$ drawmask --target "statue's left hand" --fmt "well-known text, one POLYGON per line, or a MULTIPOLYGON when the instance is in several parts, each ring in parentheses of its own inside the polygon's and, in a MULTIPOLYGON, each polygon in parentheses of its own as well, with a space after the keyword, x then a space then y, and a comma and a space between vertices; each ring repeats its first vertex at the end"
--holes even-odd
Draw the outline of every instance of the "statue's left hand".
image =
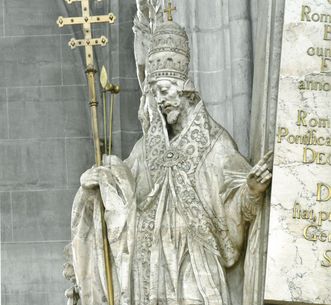
POLYGON ((273 152, 271 151, 270 151, 256 164, 248 175, 247 178, 247 183, 249 190, 252 194, 260 194, 265 192, 271 183, 272 175, 273 152))

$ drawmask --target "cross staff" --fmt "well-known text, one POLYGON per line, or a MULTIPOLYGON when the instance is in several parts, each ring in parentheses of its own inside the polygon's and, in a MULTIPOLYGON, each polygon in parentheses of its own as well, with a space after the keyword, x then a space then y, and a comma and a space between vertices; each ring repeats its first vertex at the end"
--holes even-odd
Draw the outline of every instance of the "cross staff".
POLYGON ((167 20, 169 21, 173 21, 173 19, 172 12, 175 11, 176 11, 176 7, 174 6, 173 8, 172 5, 171 1, 168 2, 168 7, 164 9, 164 13, 168 14, 167 15, 167 20))
MULTIPOLYGON (((101 16, 90 16, 90 9, 89 0, 64 0, 69 4, 76 2, 81 2, 82 17, 71 17, 65 18, 60 16, 57 21, 58 26, 61 27, 68 25, 83 25, 84 39, 79 40, 72 38, 69 42, 69 46, 73 49, 80 46, 85 47, 86 71, 88 80, 89 96, 89 102, 91 110, 91 121, 94 144, 96 166, 101 166, 101 152, 98 125, 96 92, 95 87, 95 75, 96 71, 94 65, 93 46, 99 45, 104 47, 108 41, 104 35, 98 38, 92 38, 91 27, 93 23, 115 23, 116 17, 111 13, 101 16)), ((109 244, 107 238, 107 229, 105 221, 103 221, 102 226, 103 244, 105 263, 108 299, 109 305, 114 305, 113 294, 113 289, 111 271, 111 265, 109 244)), ((102 204, 101 209, 102 219, 104 219, 104 208, 102 204)), ((96 0, 99 2, 103 0, 96 0)))
POLYGON ((64 0, 70 4, 74 2, 81 2, 82 17, 69 17, 65 18, 61 16, 57 19, 57 24, 61 27, 68 25, 82 25, 85 39, 79 40, 72 38, 69 42, 69 46, 73 49, 80 46, 85 46, 86 67, 86 71, 88 78, 89 94, 91 111, 92 127, 95 151, 95 158, 97 167, 101 165, 101 155, 97 116, 97 104, 95 90, 95 82, 94 75, 96 72, 94 65, 93 46, 99 45, 104 46, 107 44, 108 40, 104 35, 98 38, 92 38, 91 25, 97 23, 115 23, 116 17, 111 12, 107 15, 97 16, 91 16, 90 11, 89 0, 64 0))

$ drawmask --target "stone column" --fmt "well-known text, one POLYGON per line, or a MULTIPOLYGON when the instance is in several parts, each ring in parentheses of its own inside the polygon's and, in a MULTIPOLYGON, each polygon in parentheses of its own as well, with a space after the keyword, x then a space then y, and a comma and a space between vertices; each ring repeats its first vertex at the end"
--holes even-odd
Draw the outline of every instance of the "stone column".
MULTIPOLYGON (((253 0, 251 4, 253 32, 254 42, 254 72, 251 115, 250 136, 250 157, 252 164, 256 164, 266 152, 273 149, 275 130, 275 126, 279 76, 281 46, 282 40, 283 18, 285 0, 253 0)), ((255 290, 252 300, 246 299, 244 304, 264 304, 264 282, 265 278, 267 243, 269 216, 270 210, 269 205, 271 196, 267 196, 263 210, 259 220, 261 228, 259 241, 261 239, 259 254, 256 258, 256 286, 249 287, 255 290)))

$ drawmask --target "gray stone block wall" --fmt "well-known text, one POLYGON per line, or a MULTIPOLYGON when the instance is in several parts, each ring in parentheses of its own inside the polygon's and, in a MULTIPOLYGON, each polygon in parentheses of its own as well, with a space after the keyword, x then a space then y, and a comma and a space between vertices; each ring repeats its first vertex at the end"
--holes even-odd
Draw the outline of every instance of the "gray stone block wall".
MULTIPOLYGON (((70 218, 72 201, 79 184, 79 176, 94 163, 93 145, 91 140, 89 110, 86 83, 81 50, 71 50, 67 44, 71 37, 81 35, 78 27, 58 29, 56 22, 58 15, 78 14, 77 7, 69 6, 62 0, 0 0, 0 203, 1 225, 1 305, 61 305, 67 304, 63 293, 70 284, 62 277, 63 249, 70 239, 70 218)), ((94 34, 112 35, 109 47, 98 49, 96 53, 98 71, 103 64, 107 66, 113 81, 121 84, 123 91, 116 99, 114 130, 114 152, 123 157, 127 156, 136 140, 141 134, 137 116, 139 101, 139 87, 136 79, 133 52, 132 18, 135 12, 135 1, 131 0, 123 7, 119 8, 116 1, 112 2, 112 9, 119 18, 120 25, 94 27, 94 34)), ((103 14, 109 9, 109 1, 99 5, 93 4, 93 12, 103 14)))
POLYGON ((112 2, 113 10, 115 14, 119 18, 119 22, 110 28, 111 37, 113 37, 113 42, 110 46, 111 53, 110 60, 110 75, 114 83, 120 84, 122 91, 120 95, 116 97, 116 101, 114 119, 114 153, 118 155, 122 155, 124 158, 128 156, 134 144, 141 136, 141 127, 137 117, 140 101, 141 92, 137 81, 135 61, 133 54, 133 39, 134 37, 132 29, 134 16, 136 12, 136 7, 135 0, 128 0, 124 3, 119 0, 112 2))

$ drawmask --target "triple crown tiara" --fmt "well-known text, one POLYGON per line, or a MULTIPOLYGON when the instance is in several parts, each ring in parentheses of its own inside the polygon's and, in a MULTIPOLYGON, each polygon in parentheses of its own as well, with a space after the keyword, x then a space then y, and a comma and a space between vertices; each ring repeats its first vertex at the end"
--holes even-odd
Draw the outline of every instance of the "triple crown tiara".
POLYGON ((190 60, 190 53, 188 37, 184 28, 174 22, 164 22, 157 27, 152 37, 151 46, 148 55, 148 61, 147 68, 150 80, 150 82, 159 78, 168 77, 176 78, 184 80, 188 79, 188 68, 190 60))

